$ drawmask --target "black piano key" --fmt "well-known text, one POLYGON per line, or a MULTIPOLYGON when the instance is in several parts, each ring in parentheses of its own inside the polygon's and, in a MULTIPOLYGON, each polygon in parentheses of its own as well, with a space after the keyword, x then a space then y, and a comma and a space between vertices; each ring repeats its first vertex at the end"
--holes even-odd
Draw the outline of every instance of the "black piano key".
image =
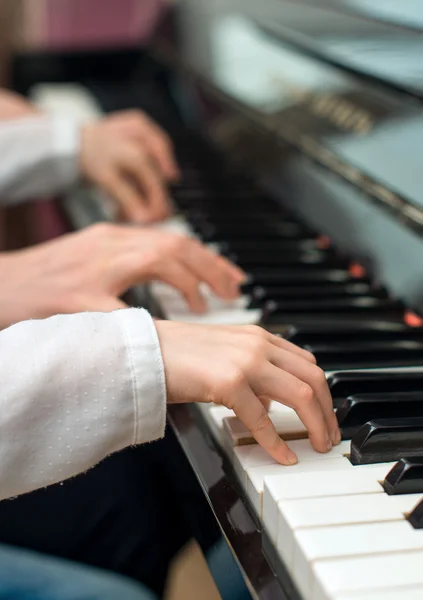
POLYGON ((367 283, 355 282, 354 283, 325 285, 303 286, 258 286, 252 289, 251 294, 251 299, 262 304, 270 300, 287 299, 294 298, 298 300, 318 299, 319 298, 325 299, 361 296, 367 296, 371 295, 378 298, 387 298, 385 290, 381 289, 373 289, 371 285, 367 283))
POLYGON ((423 418, 398 418, 396 419, 383 419, 373 420, 366 423, 352 439, 350 459, 352 464, 357 465, 396 461, 403 457, 423 456, 423 418))
POLYGON ((334 343, 325 345, 306 345, 303 347, 313 353, 319 366, 326 370, 333 370, 343 368, 347 369, 352 368, 368 368, 406 366, 418 366, 423 364, 423 341, 407 340, 389 340, 391 341, 370 342, 372 341, 354 342, 344 345, 334 343))
POLYGON ((268 266, 280 265, 281 267, 290 266, 300 266, 321 268, 322 267, 331 267, 344 268, 348 267, 349 261, 333 254, 319 251, 309 252, 289 252, 281 253, 259 250, 251 254, 231 252, 227 254, 227 258, 247 270, 250 270, 257 266, 268 266))
POLYGON ((410 523, 415 529, 422 529, 423 527, 423 501, 420 501, 417 505, 407 517, 407 519, 410 523))
POLYGON ((304 235, 309 236, 310 232, 305 229, 301 226, 294 223, 286 223, 275 223, 271 226, 264 226, 260 224, 252 223, 244 226, 240 226, 236 223, 225 225, 205 225, 197 230, 204 242, 211 242, 223 239, 244 239, 250 237, 261 237, 266 239, 270 235, 289 238, 300 238, 304 235))
POLYGON ((296 313, 341 313, 382 314, 392 316, 399 318, 404 314, 404 306, 399 302, 386 298, 379 298, 371 296, 361 296, 363 297, 340 298, 317 298, 302 300, 272 300, 267 303, 264 310, 267 319, 279 314, 296 313))
POLYGON ((349 343, 354 340, 383 341, 402 339, 414 339, 423 340, 423 328, 413 328, 408 326, 401 322, 387 322, 374 325, 370 327, 367 323, 357 324, 352 329, 343 329, 333 326, 328 328, 324 328, 319 325, 300 328, 294 327, 287 331, 285 335, 286 339, 298 345, 311 344, 320 344, 336 342, 341 343, 349 343))
MULTIPOLYGON (((281 285, 302 285, 306 286, 312 284, 324 285, 334 283, 354 282, 354 279, 348 271, 344 269, 318 269, 312 268, 299 270, 295 268, 263 268, 261 267, 247 272, 248 279, 243 289, 247 290, 258 286, 281 285)), ((366 278, 361 278, 361 281, 370 281, 366 278)))
POLYGON ((383 483, 383 487, 386 493, 390 495, 410 494, 417 493, 423 493, 423 456, 411 458, 401 458, 398 462, 387 475, 383 483))
POLYGON ((347 371, 331 374, 327 380, 335 407, 339 407, 344 398, 348 397, 355 394, 400 392, 417 391, 423 390, 423 372, 379 371, 380 372, 347 371))
POLYGON ((253 251, 258 248, 262 251, 279 252, 306 252, 316 250, 318 249, 315 237, 309 237, 311 238, 291 239, 284 239, 280 238, 275 240, 256 239, 228 241, 222 242, 219 245, 220 251, 226 255, 232 252, 253 251))
POLYGON ((340 429, 341 428, 343 439, 351 439, 365 423, 374 419, 388 419, 404 417, 423 417, 423 387, 422 391, 414 392, 409 392, 362 394, 357 394, 345 399, 338 407, 336 415, 340 429))

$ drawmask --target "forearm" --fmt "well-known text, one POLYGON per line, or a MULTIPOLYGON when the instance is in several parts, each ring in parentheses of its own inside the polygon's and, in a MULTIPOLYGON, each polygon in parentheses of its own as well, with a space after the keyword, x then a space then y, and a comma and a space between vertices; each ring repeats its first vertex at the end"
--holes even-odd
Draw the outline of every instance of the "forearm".
POLYGON ((42 116, 24 118, 0 123, 0 153, 2 157, 0 164, 0 204, 11 204, 46 195, 51 195, 64 190, 78 179, 79 173, 78 161, 79 145, 79 128, 72 120, 42 116))
POLYGON ((108 314, 94 313, 55 317, 42 321, 29 321, 14 326, 0 333, 0 498, 7 498, 64 480, 88 469, 110 454, 130 445, 151 441, 163 436, 165 424, 165 386, 163 365, 157 336, 152 320, 146 312, 135 309, 128 309, 108 314))

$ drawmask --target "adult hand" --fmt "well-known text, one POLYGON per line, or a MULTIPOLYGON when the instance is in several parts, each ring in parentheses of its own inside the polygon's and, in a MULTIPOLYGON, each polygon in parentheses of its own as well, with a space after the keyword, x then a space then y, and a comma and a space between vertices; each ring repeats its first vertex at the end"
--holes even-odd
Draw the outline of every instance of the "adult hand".
POLYGON ((99 224, 84 230, 32 248, 16 252, 0 254, 0 329, 22 320, 47 317, 59 313, 69 313, 87 311, 109 311, 126 306, 119 298, 132 286, 153 280, 161 280, 173 286, 183 294, 192 310, 201 312, 206 308, 199 289, 200 282, 208 284, 218 296, 229 299, 237 297, 244 274, 236 267, 223 258, 213 254, 197 241, 172 234, 144 228, 106 224, 99 224))
POLYGON ((143 112, 139 110, 128 110, 126 111, 116 112, 105 118, 103 122, 109 129, 117 134, 136 141, 142 146, 153 161, 164 179, 170 182, 178 181, 180 173, 174 154, 172 141, 165 131, 156 123, 143 112))
POLYGON ((318 452, 328 452, 334 444, 340 443, 340 434, 325 376, 322 370, 316 366, 314 357, 304 350, 255 326, 239 327, 205 326, 190 325, 157 320, 156 326, 161 346, 165 369, 168 403, 195 402, 213 402, 232 409, 262 447, 278 462, 287 465, 297 463, 297 457, 277 433, 268 415, 264 402, 270 398, 294 409, 308 430, 311 443, 318 452))
POLYGON ((33 116, 39 113, 37 108, 23 97, 13 92, 2 89, 0 91, 0 120, 7 120, 33 116))
POLYGON ((118 203, 121 218, 138 223, 148 223, 165 219, 171 214, 172 210, 164 178, 152 156, 147 142, 142 142, 134 135, 125 135, 122 131, 126 128, 120 125, 117 116, 84 126, 82 130, 81 140, 80 163, 82 174, 89 180, 101 188, 118 203))

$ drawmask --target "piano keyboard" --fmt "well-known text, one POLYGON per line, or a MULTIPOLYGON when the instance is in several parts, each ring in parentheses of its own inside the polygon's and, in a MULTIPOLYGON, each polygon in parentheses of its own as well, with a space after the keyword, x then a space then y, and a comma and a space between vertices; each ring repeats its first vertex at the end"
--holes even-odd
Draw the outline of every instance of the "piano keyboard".
MULTIPOLYGON (((173 192, 179 216, 159 227, 199 238, 240 265, 250 276, 241 298, 233 303, 223 302, 204 289, 210 311, 203 315, 192 315, 177 292, 160 282, 151 286, 167 318, 200 323, 233 324, 258 323, 314 352, 327 375, 344 440, 327 455, 313 452, 304 427, 293 410, 272 402, 269 414, 279 434, 287 440, 299 458, 297 466, 280 466, 257 445, 233 413, 224 407, 206 404, 198 406, 216 441, 230 461, 243 493, 291 576, 303 600, 418 600, 423 599, 423 462, 423 368, 423 328, 409 328, 404 322, 405 307, 391 298, 383 288, 375 286, 359 268, 351 268, 347 257, 339 255, 329 242, 286 213, 242 175, 230 172, 220 158, 199 139, 182 137, 175 140, 185 179, 173 192)), ((58 97, 44 97, 44 103, 57 108, 58 97)))

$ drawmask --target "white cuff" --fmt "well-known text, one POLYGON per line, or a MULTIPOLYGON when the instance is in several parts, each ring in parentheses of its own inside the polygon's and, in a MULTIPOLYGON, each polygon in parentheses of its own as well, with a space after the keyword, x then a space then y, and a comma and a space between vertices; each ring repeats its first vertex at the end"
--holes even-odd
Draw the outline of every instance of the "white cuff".
POLYGON ((80 173, 79 164, 79 157, 81 146, 81 126, 77 121, 70 118, 54 116, 50 118, 51 122, 54 156, 58 157, 57 164, 60 174, 60 179, 66 186, 75 183, 79 177, 80 173))
POLYGON ((143 309, 129 309, 120 311, 114 313, 120 321, 124 334, 131 368, 134 405, 135 423, 134 427, 133 444, 139 444, 155 440, 164 436, 166 421, 166 387, 164 366, 157 332, 152 319, 148 312, 143 309))

